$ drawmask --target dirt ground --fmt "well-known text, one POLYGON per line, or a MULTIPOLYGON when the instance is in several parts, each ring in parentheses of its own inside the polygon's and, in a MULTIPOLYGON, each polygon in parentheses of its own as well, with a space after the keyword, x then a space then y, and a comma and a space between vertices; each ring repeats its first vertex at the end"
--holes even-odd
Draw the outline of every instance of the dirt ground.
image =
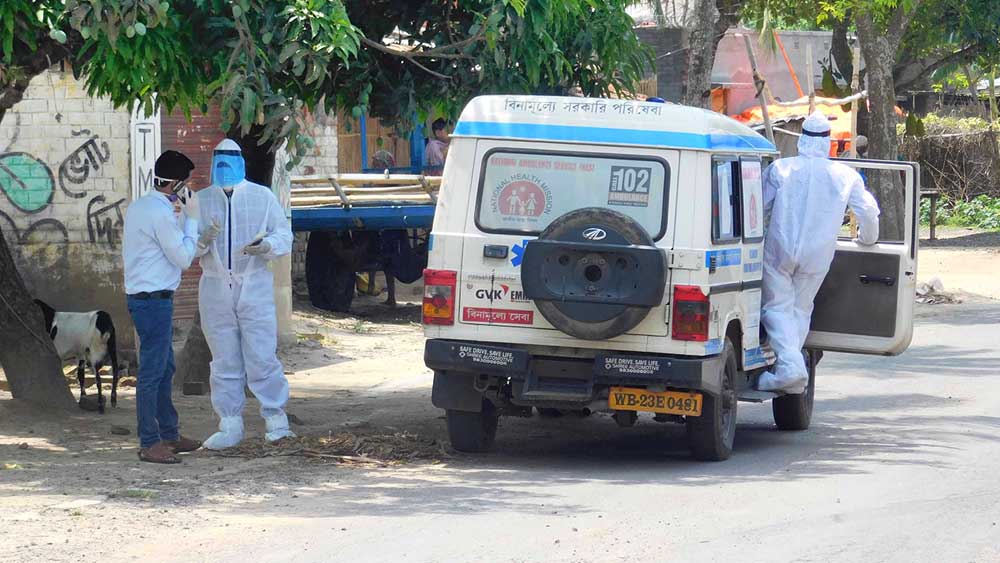
MULTIPOLYGON (((298 303, 294 320, 298 343, 280 351, 293 393, 287 409, 297 423, 292 429, 309 439, 273 449, 262 446, 263 427, 254 399, 248 399, 245 414, 249 439, 241 458, 199 451, 185 456, 183 465, 166 467, 138 462, 136 452, 134 389, 120 389, 118 407, 102 415, 81 411, 65 416, 43 415, 10 400, 9 392, 0 391, 0 529, 4 529, 0 561, 74 561, 95 548, 106 554, 127 536, 140 540, 171 541, 223 514, 223 508, 249 506, 265 509, 272 515, 294 510, 292 498, 322 481, 323 487, 356 486, 385 472, 420 472, 430 466, 460 468, 481 463, 448 449, 442 413, 430 404, 430 374, 422 364, 423 339, 419 324, 419 305, 410 302, 390 311, 373 298, 359 298, 353 315, 328 314, 298 303), (129 430, 128 436, 111 433, 113 426, 129 430)), ((942 228, 939 242, 922 244, 918 279, 941 278, 946 291, 1000 299, 997 260, 1000 255, 1000 235, 942 228)), ((191 397, 174 394, 184 434, 203 440, 217 424, 207 396, 191 397)), ((260 533, 268 528, 268 520, 250 511, 223 520, 234 534, 260 533)))

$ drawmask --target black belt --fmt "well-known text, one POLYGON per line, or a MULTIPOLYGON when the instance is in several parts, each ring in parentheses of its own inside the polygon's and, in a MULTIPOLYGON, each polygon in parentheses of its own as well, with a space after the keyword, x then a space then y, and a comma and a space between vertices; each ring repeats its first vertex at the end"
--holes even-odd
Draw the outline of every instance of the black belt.
POLYGON ((174 291, 170 290, 160 290, 162 291, 146 292, 141 292, 129 295, 130 297, 142 300, 151 299, 172 299, 174 291))

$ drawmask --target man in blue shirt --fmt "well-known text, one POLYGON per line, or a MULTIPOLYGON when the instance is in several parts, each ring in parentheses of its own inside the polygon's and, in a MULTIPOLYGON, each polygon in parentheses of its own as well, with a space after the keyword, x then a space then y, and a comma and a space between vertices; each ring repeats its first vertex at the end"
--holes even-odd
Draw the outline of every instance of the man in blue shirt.
POLYGON ((218 236, 219 228, 214 225, 205 228, 199 239, 197 198, 190 194, 185 199, 179 196, 194 166, 190 159, 176 151, 166 151, 156 161, 154 171, 154 189, 130 204, 127 210, 124 227, 123 250, 125 282, 129 311, 139 336, 139 363, 136 390, 136 406, 140 443, 139 458, 143 461, 158 463, 180 463, 177 453, 193 451, 201 446, 200 442, 180 436, 178 428, 178 416, 171 399, 171 385, 175 368, 172 345, 173 294, 180 283, 181 271, 189 267, 199 247, 204 249, 218 236), (179 200, 183 202, 183 214, 180 220, 174 215, 174 203, 179 200))

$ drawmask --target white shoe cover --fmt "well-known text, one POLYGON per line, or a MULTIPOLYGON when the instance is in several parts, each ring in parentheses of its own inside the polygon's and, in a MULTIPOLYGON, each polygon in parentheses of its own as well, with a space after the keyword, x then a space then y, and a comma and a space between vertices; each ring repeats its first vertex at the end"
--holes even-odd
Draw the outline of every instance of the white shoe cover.
POLYGON ((203 447, 210 450, 220 450, 233 447, 239 444, 244 439, 244 426, 242 417, 224 417, 220 419, 219 430, 204 441, 203 447))
POLYGON ((784 392, 788 394, 802 394, 808 382, 808 377, 789 379, 783 379, 769 371, 767 371, 760 375, 757 385, 758 390, 763 391, 784 392))
POLYGON ((266 433, 265 436, 268 441, 274 442, 284 438, 295 438, 296 434, 290 430, 287 416, 284 412, 280 414, 274 415, 265 418, 266 433))

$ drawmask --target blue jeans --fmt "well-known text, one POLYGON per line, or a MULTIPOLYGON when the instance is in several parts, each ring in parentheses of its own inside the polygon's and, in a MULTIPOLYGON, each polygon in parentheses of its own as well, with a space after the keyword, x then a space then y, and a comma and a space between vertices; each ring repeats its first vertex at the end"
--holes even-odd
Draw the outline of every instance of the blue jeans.
POLYGON ((140 348, 136 394, 136 408, 138 423, 138 432, 141 448, 148 448, 161 441, 178 439, 178 416, 171 399, 171 387, 175 368, 172 344, 172 324, 173 304, 172 299, 139 299, 129 296, 126 301, 140 340, 140 348))

